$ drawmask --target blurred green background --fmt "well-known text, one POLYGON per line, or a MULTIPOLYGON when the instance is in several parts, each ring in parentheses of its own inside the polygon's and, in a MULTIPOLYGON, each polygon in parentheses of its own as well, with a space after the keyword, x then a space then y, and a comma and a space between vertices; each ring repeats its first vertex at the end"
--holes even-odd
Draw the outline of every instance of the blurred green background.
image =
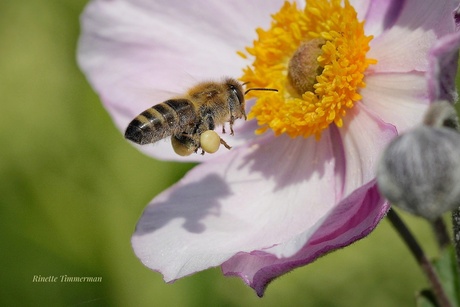
MULTIPOLYGON (((87 0, 2 0, 0 4, 0 95, 1 99, 0 124, 0 265, 0 306, 299 306, 414 306, 414 293, 428 284, 409 252, 386 220, 366 239, 276 280, 269 286, 265 297, 260 299, 237 278, 224 278, 219 269, 212 269, 178 281, 173 284, 165 284, 160 275, 145 268, 132 253, 130 236, 145 205, 157 194, 178 180, 193 165, 158 161, 142 155, 123 139, 76 65, 75 56, 76 44, 79 33, 79 17, 87 0), (102 283, 32 283, 34 275, 49 276, 101 276, 102 283)), ((436 247, 429 227, 421 220, 404 215, 432 255, 436 247)))

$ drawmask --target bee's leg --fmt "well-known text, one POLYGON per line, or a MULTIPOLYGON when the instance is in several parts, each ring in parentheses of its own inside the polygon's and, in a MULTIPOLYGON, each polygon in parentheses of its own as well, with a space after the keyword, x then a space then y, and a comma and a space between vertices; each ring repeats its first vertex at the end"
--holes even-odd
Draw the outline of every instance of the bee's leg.
POLYGON ((199 124, 201 132, 203 132, 207 130, 213 130, 215 129, 215 125, 212 111, 208 109, 203 109, 201 112, 202 117, 200 125, 199 124))
POLYGON ((225 128, 225 124, 223 124, 222 127, 222 133, 225 134, 226 132, 225 128))
POLYGON ((220 139, 220 143, 228 149, 230 150, 232 147, 227 144, 221 137, 220 139))
POLYGON ((234 135, 233 126, 235 119, 233 115, 230 117, 230 122, 229 120, 230 126, 230 135, 234 136, 232 135, 234 135))

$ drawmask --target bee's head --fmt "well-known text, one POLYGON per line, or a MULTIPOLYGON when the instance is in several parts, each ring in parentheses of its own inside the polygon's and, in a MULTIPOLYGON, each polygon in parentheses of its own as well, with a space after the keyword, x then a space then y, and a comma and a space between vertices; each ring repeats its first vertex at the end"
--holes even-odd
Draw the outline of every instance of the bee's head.
POLYGON ((246 119, 244 93, 242 85, 236 80, 231 78, 227 78, 225 82, 228 88, 229 97, 228 101, 231 113, 236 118, 242 118, 246 119))
MULTIPOLYGON (((250 88, 243 92, 243 87, 241 83, 234 79, 228 78, 225 83, 228 87, 230 109, 235 118, 242 118, 246 119, 245 106, 245 101, 244 97, 248 92, 253 90, 266 91, 278 91, 277 89, 269 88, 250 88)), ((243 83, 246 84, 248 83, 243 83)))

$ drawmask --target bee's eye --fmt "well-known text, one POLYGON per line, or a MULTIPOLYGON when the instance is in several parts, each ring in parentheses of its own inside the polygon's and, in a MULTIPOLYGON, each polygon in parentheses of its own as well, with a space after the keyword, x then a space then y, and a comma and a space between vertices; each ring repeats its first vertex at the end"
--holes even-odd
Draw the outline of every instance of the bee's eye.
POLYGON ((234 93, 237 98, 238 98, 240 105, 244 103, 244 99, 243 94, 239 91, 237 87, 231 84, 229 84, 229 86, 230 90, 234 93))

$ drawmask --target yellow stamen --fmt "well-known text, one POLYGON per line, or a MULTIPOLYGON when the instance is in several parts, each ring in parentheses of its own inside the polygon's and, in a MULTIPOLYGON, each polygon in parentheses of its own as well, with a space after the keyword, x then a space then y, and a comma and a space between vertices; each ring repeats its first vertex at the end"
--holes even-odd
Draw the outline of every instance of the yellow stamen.
POLYGON ((340 128, 343 124, 342 119, 346 114, 346 110, 353 107, 361 98, 359 89, 365 87, 364 73, 368 66, 378 61, 365 58, 372 36, 364 36, 364 22, 358 22, 356 12, 347 0, 341 5, 342 0, 308 0, 305 10, 299 10, 294 3, 285 2, 280 11, 272 16, 273 20, 270 30, 257 29, 258 39, 254 42, 254 46, 246 48, 247 53, 255 58, 251 67, 247 67, 241 80, 250 83, 251 87, 266 87, 279 89, 279 93, 249 92, 250 97, 259 97, 249 114, 249 118, 256 118, 260 127, 256 132, 262 133, 271 128, 277 136, 285 132, 292 137, 302 136, 307 137, 314 135, 319 138, 323 130, 333 123, 340 128), (312 57, 316 59, 317 63, 312 63, 312 57))

